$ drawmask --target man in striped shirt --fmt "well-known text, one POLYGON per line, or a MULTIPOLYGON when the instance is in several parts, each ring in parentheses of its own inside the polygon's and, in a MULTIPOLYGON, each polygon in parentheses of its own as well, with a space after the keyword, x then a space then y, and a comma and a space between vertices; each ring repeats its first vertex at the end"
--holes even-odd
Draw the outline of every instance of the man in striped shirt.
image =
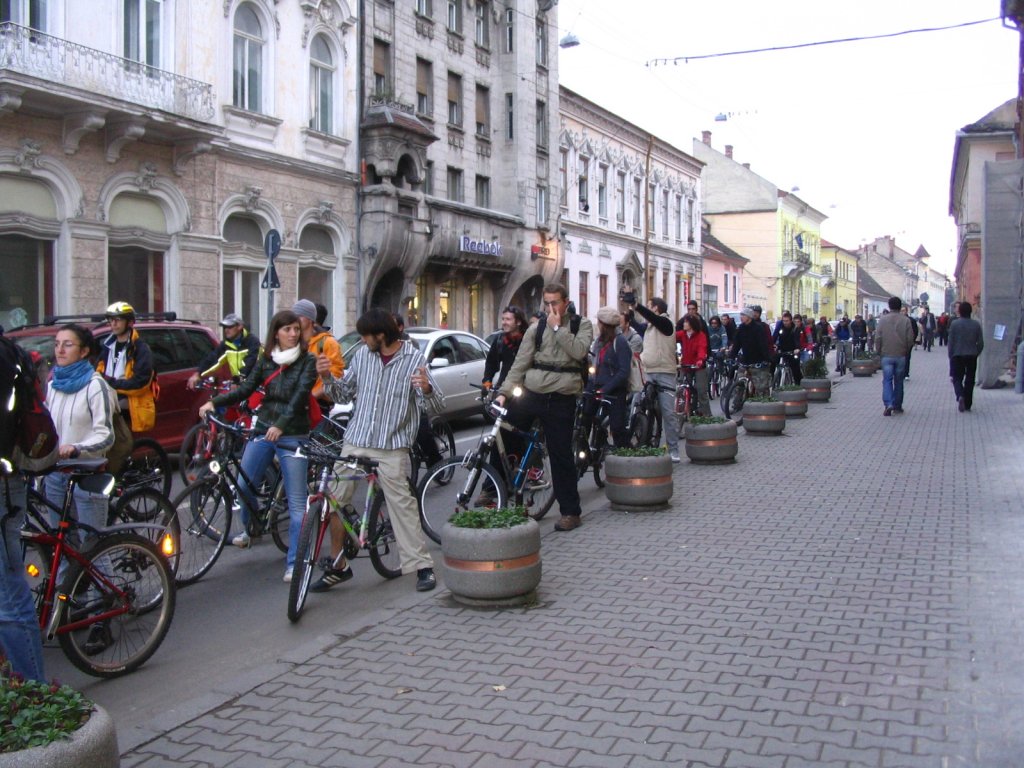
MULTIPOLYGON (((411 473, 410 448, 416 438, 422 407, 432 414, 441 413, 444 403, 444 395, 434 384, 423 355, 412 342, 402 340, 393 316, 383 309, 373 308, 358 319, 356 329, 366 345, 357 351, 342 377, 334 378, 330 372, 330 361, 323 355, 318 356, 317 370, 324 383, 324 392, 335 403, 355 402, 345 436, 346 454, 378 460, 378 477, 386 497, 399 549, 403 574, 417 571, 417 591, 432 590, 435 585, 433 565, 419 520, 418 504, 409 487, 408 478, 411 473)), ((352 577, 351 570, 341 557, 344 531, 332 524, 332 551, 336 563, 311 589, 322 591, 352 577)))

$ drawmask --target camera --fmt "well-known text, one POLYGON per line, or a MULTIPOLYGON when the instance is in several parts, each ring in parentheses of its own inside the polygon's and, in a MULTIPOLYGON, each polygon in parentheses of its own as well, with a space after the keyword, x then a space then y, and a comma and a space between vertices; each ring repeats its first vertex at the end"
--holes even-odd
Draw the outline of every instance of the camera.
POLYGON ((622 290, 619 297, 622 302, 628 305, 635 305, 636 303, 635 293, 632 291, 628 291, 622 290))

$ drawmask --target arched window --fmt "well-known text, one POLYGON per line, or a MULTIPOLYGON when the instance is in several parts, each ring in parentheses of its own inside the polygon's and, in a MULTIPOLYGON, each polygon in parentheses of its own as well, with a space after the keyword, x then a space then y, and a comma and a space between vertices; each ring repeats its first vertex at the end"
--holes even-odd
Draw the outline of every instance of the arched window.
POLYGON ((233 105, 253 112, 262 112, 262 93, 264 40, 262 26, 256 13, 250 5, 246 3, 239 6, 235 15, 233 45, 233 105))
MULTIPOLYGON (((334 271, 322 265, 316 266, 300 263, 298 274, 298 295, 302 298, 310 299, 315 303, 324 305, 327 309, 329 318, 333 315, 334 309, 333 303, 334 271)), ((315 252, 333 257, 335 253, 335 245, 330 233, 326 228, 316 225, 308 225, 302 231, 299 241, 300 249, 307 252, 315 252)))
POLYGON ((318 35, 313 38, 310 48, 310 75, 309 90, 310 108, 309 127, 314 130, 329 134, 334 133, 334 114, 335 102, 334 93, 335 71, 334 56, 324 36, 318 35))

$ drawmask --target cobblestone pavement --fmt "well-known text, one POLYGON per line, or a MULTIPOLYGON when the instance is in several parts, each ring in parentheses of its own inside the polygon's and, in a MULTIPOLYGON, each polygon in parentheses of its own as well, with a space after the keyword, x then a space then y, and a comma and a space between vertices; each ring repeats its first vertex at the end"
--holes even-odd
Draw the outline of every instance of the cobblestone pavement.
POLYGON ((789 422, 782 438, 741 436, 739 462, 729 466, 678 465, 672 510, 634 514, 611 511, 603 500, 587 511, 584 527, 567 535, 543 529, 544 576, 537 607, 493 612, 458 607, 440 590, 351 636, 328 638, 278 671, 123 755, 125 768, 233 766, 650 766, 1024 766, 1023 673, 1020 599, 1024 588, 1021 457, 1024 404, 1010 389, 977 392, 974 413, 957 413, 943 350, 915 353, 903 416, 882 417, 881 376, 837 381, 830 404, 812 404, 809 419, 789 422))

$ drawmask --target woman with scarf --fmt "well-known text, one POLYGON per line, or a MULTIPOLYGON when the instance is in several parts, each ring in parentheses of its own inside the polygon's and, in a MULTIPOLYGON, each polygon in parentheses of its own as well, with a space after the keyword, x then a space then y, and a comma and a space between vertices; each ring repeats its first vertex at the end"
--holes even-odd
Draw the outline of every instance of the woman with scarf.
MULTIPOLYGON (((253 420, 253 432, 243 452, 241 466, 245 476, 255 481, 263 477, 276 453, 282 473, 289 510, 289 543, 284 581, 291 582, 299 531, 305 511, 307 492, 307 459, 295 453, 310 433, 309 396, 317 377, 316 356, 308 351, 303 343, 298 315, 289 310, 282 310, 272 317, 262 353, 245 380, 229 392, 217 396, 199 408, 200 417, 217 408, 246 400, 261 386, 265 392, 253 420)), ((243 476, 240 480, 241 519, 245 529, 231 540, 233 544, 246 549, 253 543, 248 531, 250 515, 249 505, 255 506, 243 476)))
MULTIPOLYGON (((599 334, 592 346, 594 369, 589 381, 588 388, 593 390, 609 402, 609 425, 615 447, 628 447, 630 435, 626 428, 628 386, 632 359, 632 352, 627 341, 619 332, 621 315, 616 308, 608 306, 600 309, 597 314, 599 334)), ((590 400, 586 407, 585 416, 591 420, 597 412, 597 400, 590 400)))

